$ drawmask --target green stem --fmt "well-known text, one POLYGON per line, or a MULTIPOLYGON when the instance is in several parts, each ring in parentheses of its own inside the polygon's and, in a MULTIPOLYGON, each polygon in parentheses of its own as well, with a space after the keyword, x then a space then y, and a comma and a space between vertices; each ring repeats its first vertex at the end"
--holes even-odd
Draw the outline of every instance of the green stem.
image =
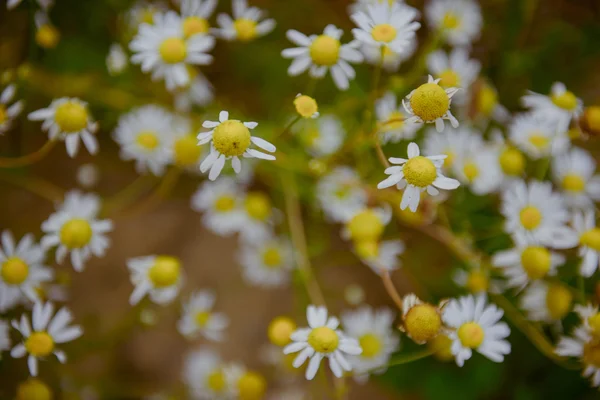
POLYGON ((415 352, 410 354, 405 354, 396 356, 391 358, 387 365, 389 367, 406 364, 426 358, 434 354, 434 350, 428 348, 419 352, 415 352))

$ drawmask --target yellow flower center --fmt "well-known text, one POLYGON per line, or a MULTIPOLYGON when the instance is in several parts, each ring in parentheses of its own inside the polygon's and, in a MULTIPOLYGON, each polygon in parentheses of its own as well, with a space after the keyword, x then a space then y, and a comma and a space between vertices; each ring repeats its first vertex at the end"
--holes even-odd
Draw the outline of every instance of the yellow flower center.
POLYGON ((584 116, 584 125, 593 133, 595 132, 597 135, 600 130, 600 106, 590 106, 585 109, 584 116))
POLYGON ((562 319, 570 310, 573 298, 571 291, 563 285, 559 284, 553 284, 549 286, 546 297, 546 304, 550 315, 553 319, 558 320, 562 319))
POLYGON ((283 316, 279 316, 272 320, 268 328, 268 337, 271 342, 275 345, 282 347, 290 343, 291 341, 290 337, 291 333, 296 330, 296 325, 294 321, 288 317, 283 316))
POLYGON ((160 45, 159 48, 159 53, 165 63, 170 64, 175 64, 184 61, 187 55, 187 51, 186 44, 183 39, 175 37, 165 39, 160 45))
POLYGON ((175 164, 179 166, 184 167, 195 165, 198 161, 200 157, 202 151, 201 147, 197 145, 197 140, 194 135, 185 135, 175 140, 173 149, 174 153, 174 158, 175 164))
POLYGON ((8 117, 7 115, 6 108, 3 104, 0 104, 0 125, 7 121, 8 117))
POLYGON ((225 376, 221 369, 219 368, 208 375, 206 379, 206 383, 208 388, 217 393, 223 392, 226 386, 226 381, 225 376))
POLYGON ((262 255, 263 261, 266 267, 273 269, 280 267, 282 263, 282 255, 279 249, 275 247, 270 247, 263 251, 262 255))
POLYGON ((578 174, 572 173, 565 175, 562 181, 562 186, 565 191, 577 193, 584 191, 585 187, 585 180, 578 174))
POLYGON ((150 152, 154 150, 159 145, 159 141, 157 133, 153 131, 140 131, 136 137, 136 143, 146 151, 150 152))
POLYGON ((310 46, 310 56, 315 64, 321 66, 332 66, 338 62, 341 44, 338 40, 326 35, 320 35, 314 40, 310 46))
POLYGON ((91 240, 93 232, 88 220, 78 218, 76 219, 71 219, 63 225, 60 231, 60 240, 63 245, 70 249, 77 249, 86 246, 91 240))
POLYGON ((377 257, 379 253, 379 243, 375 240, 361 240, 354 242, 355 250, 358 256, 363 259, 369 260, 377 257))
POLYGON ((446 12, 442 20, 442 28, 451 30, 459 27, 461 22, 459 16, 452 12, 446 12))
POLYGON ((404 124, 405 115, 398 111, 394 111, 389 114, 387 121, 385 121, 382 127, 382 132, 397 130, 401 129, 404 124))
POLYGON ((414 306, 409 310, 404 318, 404 326, 408 335, 417 343, 421 343, 426 342, 434 338, 439 333, 442 323, 440 314, 437 308, 430 304, 422 303, 414 306))
POLYGON ((468 290, 472 293, 478 293, 487 291, 489 287, 489 279, 485 274, 480 271, 472 271, 469 275, 467 279, 466 286, 468 290))
POLYGON ((88 123, 88 113, 85 106, 77 102, 68 101, 56 107, 54 119, 62 132, 69 133, 79 132, 87 127, 88 123))
POLYGON ((528 140, 533 146, 540 150, 546 149, 549 144, 549 138, 538 132, 532 132, 529 137, 528 140))
POLYGON ((315 99, 309 96, 302 95, 295 98, 293 103, 294 103, 295 108, 299 115, 305 118, 310 118, 318 111, 318 107, 317 103, 315 99))
POLYGON ((410 104, 415 115, 416 115, 426 122, 431 122, 444 116, 448 111, 450 104, 450 100, 447 94, 443 88, 437 84, 433 83, 426 83, 417 88, 413 93, 410 100, 410 104))
POLYGON ((176 257, 168 256, 156 256, 154 263, 148 272, 148 277, 152 283, 157 288, 163 288, 171 286, 177 282, 180 276, 180 262, 176 257))
POLYGON ((54 342, 52 338, 48 333, 44 331, 34 332, 26 339, 25 344, 28 353, 34 356, 39 357, 44 357, 52 353, 54 346, 54 342))
POLYGON ((256 30, 257 25, 256 21, 248 19, 242 18, 234 21, 234 28, 237 33, 237 38, 241 41, 246 42, 255 39, 257 36, 257 28, 256 30))
POLYGON ((557 106, 566 110, 571 111, 575 110, 577 106, 577 98, 573 93, 569 91, 565 91, 565 93, 558 95, 552 95, 551 98, 552 102, 557 106))
POLYGON ((506 175, 513 176, 518 176, 522 174, 524 170, 525 166, 525 159, 523 155, 520 151, 516 149, 511 147, 506 147, 502 152, 499 157, 499 163, 503 171, 506 175))
POLYGON ((197 325, 201 328, 205 327, 211 317, 211 313, 207 311, 201 311, 196 313, 195 317, 195 321, 197 325))
POLYGON ((403 169, 404 176, 407 182, 408 183, 417 187, 426 187, 432 184, 435 180, 437 176, 437 169, 431 160, 422 156, 418 156, 410 159, 404 164, 403 169))
POLYGON ((388 24, 378 24, 373 27, 371 33, 374 40, 380 42, 388 43, 392 41, 396 38, 397 34, 396 29, 392 25, 388 24))
POLYGON ((199 33, 203 34, 208 33, 209 29, 209 25, 206 19, 195 16, 186 17, 183 23, 183 32, 185 37, 187 38, 194 35, 199 33))
POLYGON ((490 116, 492 113, 498 102, 498 96, 496 90, 491 86, 485 83, 480 90, 477 97, 477 105, 479 112, 486 116, 490 116))
POLYGON ((441 361, 448 361, 453 359, 454 357, 451 351, 452 340, 447 336, 443 334, 440 334, 428 342, 428 347, 433 351, 436 358, 441 361))
POLYGON ((535 246, 526 247, 521 254, 521 262, 524 269, 530 279, 540 279, 546 276, 551 266, 551 254, 546 248, 535 246))
POLYGON ((520 221, 523 227, 528 230, 532 230, 538 227, 542 221, 542 215, 540 211, 537 207, 533 206, 525 206, 520 212, 520 221))
POLYGON ((268 197, 264 193, 260 192, 251 192, 247 194, 244 204, 245 209, 249 216, 257 220, 262 221, 266 221, 271 214, 272 209, 270 201, 268 197))
POLYGON ((600 313, 597 313, 587 318, 588 325, 589 325, 593 335, 597 337, 600 336, 600 313))
POLYGON ((373 209, 364 209, 353 217, 348 223, 347 228, 350 233, 351 238, 355 241, 363 242, 361 241, 377 240, 382 234, 385 227, 378 214, 373 209))
POLYGON ((241 122, 237 120, 227 120, 216 127, 213 133, 213 144, 215 149, 226 156, 241 156, 251 144, 251 135, 249 129, 241 122))
POLYGON ((1 267, 0 275, 2 276, 2 280, 6 283, 10 285, 18 285, 24 282, 27 278, 29 274, 29 269, 27 264, 20 258, 12 256, 5 260, 1 267))
POLYGON ((54 48, 58 43, 60 39, 60 32, 53 26, 49 24, 45 24, 40 26, 36 32, 35 38, 36 42, 40 47, 48 49, 54 48))
POLYGON ((247 371, 239 380, 237 383, 239 399, 242 400, 258 400, 262 399, 266 390, 266 382, 263 376, 255 372, 251 371, 247 371))
POLYGON ((600 228, 595 227, 585 232, 580 236, 580 240, 581 244, 589 247, 597 251, 600 251, 600 228))
POLYGON ((484 339, 484 332, 482 328, 478 323, 474 322, 469 322, 464 324, 459 328, 457 333, 459 339, 464 347, 471 348, 475 348, 479 347, 482 343, 484 339))
POLYGON ((31 378, 26 381, 22 383, 21 382, 17 388, 16 400, 52 400, 53 394, 50 388, 46 384, 39 380, 34 378, 31 378))
POLYGON ((333 329, 326 327, 320 327, 312 330, 308 338, 308 342, 311 347, 317 352, 322 353, 330 353, 336 350, 338 346, 339 342, 339 338, 337 333, 333 329))
POLYGON ((441 78, 440 85, 445 88, 456 87, 460 86, 460 77, 454 70, 448 69, 440 73, 439 78, 441 78))
POLYGON ((473 162, 467 162, 463 167, 463 172, 466 178, 469 182, 473 182, 479 175, 479 169, 477 165, 473 162))
POLYGON ((335 197, 341 200, 346 199, 348 198, 351 193, 351 191, 352 187, 348 184, 342 184, 334 193, 335 197))
POLYGON ((229 195, 223 195, 216 199, 214 203, 214 207, 217 212, 221 212, 223 213, 231 211, 235 208, 236 201, 234 200, 236 199, 229 195))
POLYGON ((595 367, 596 368, 600 368, 600 342, 597 340, 593 340, 590 342, 585 344, 583 350, 583 360, 584 364, 595 367))
POLYGON ((359 343, 362 350, 361 356, 367 358, 372 358, 380 354, 382 350, 383 346, 383 342, 377 335, 370 333, 364 335, 359 338, 359 343))
POLYGON ((456 156, 455 152, 449 149, 448 149, 442 153, 447 155, 447 157, 444 161, 444 167, 449 168, 451 168, 453 165, 456 158, 456 156))

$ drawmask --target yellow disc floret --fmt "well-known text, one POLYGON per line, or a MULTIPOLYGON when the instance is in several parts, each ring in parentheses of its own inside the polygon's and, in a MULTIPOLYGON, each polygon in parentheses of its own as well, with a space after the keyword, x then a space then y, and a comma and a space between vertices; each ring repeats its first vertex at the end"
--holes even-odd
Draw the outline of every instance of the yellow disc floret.
POLYGON ((165 63, 170 64, 175 64, 184 61, 187 55, 187 51, 186 44, 183 39, 175 37, 165 39, 159 46, 159 51, 160 55, 165 63))
POLYGON ((487 275, 480 271, 473 271, 468 274, 466 285, 467 289, 472 293, 478 293, 487 291, 489 287, 489 279, 487 275))
POLYGON ((339 40, 326 35, 320 35, 314 40, 310 46, 310 55, 314 63, 321 66, 331 66, 336 64, 339 58, 339 54, 341 45, 339 40))
POLYGON ((215 200, 214 205, 215 211, 223 213, 231 211, 235 208, 236 202, 235 198, 229 195, 221 195, 215 200))
POLYGON ((363 259, 367 260, 372 259, 377 257, 379 253, 379 243, 375 240, 362 240, 354 242, 355 250, 358 256, 363 259))
POLYGON ((600 251, 600 228, 595 227, 583 233, 580 237, 580 241, 582 245, 589 247, 597 251, 600 251))
POLYGON ((248 215, 254 219, 261 221, 266 221, 271 214, 272 210, 271 203, 268 196, 261 192, 251 192, 248 193, 244 202, 244 206, 246 211, 248 215))
POLYGON ((584 345, 583 352, 583 361, 585 365, 592 366, 596 368, 600 368, 600 342, 597 338, 584 345))
POLYGON ((451 12, 446 12, 442 20, 441 24, 443 29, 447 29, 450 30, 458 28, 460 25, 460 20, 458 16, 455 13, 451 12))
POLYGON ((154 286, 158 288, 162 288, 170 286, 176 283, 180 276, 180 262, 176 257, 168 256, 157 256, 154 261, 154 263, 148 272, 148 277, 154 286))
POLYGON ((339 338, 337 333, 333 329, 326 327, 320 327, 312 330, 308 337, 308 342, 311 347, 317 352, 322 353, 330 353, 336 350, 338 346, 339 342, 339 338))
POLYGON ((585 110, 581 119, 581 124, 583 129, 587 132, 593 135, 600 135, 600 106, 588 106, 585 110))
POLYGON ((302 95, 295 98, 293 103, 298 114, 304 118, 313 118, 314 114, 318 112, 318 107, 317 103, 315 99, 306 95, 302 95))
POLYGON ((63 245, 70 249, 77 249, 86 246, 91 240, 93 233, 92 229, 88 221, 80 218, 68 220, 63 226, 60 231, 60 240, 63 245))
POLYGON ((265 378, 261 375, 255 372, 251 371, 247 371, 239 380, 237 383, 238 391, 238 395, 240 400, 258 400, 262 399, 266 390, 266 382, 265 378))
POLYGON ((456 87, 460 86, 460 77, 454 70, 448 69, 446 70, 445 70, 439 74, 439 78, 441 79, 439 83, 442 87, 447 88, 456 87))
POLYGON ((547 275, 551 267, 551 254, 546 248, 535 246, 531 246, 524 249, 521 255, 521 262, 524 269, 530 279, 540 279, 547 275))
POLYGON ((498 103, 498 95, 496 91, 493 87, 486 83, 484 83, 478 93, 476 100, 477 110, 481 113, 486 116, 490 116, 492 114, 498 103))
POLYGON ((371 31, 372 38, 376 41, 380 42, 389 43, 395 39, 397 35, 397 31, 392 25, 388 24, 378 24, 373 27, 371 31))
POLYGON ((359 343, 362 350, 361 356, 367 358, 372 358, 378 356, 381 352, 383 348, 383 343, 380 337, 372 333, 369 333, 364 335, 359 338, 359 343))
POLYGON ((136 142, 140 147, 146 151, 150 152, 156 149, 159 144, 158 136, 156 132, 147 130, 148 131, 141 131, 137 134, 136 138, 136 142))
POLYGON ((549 138, 542 133, 536 131, 530 134, 528 139, 529 143, 539 150, 543 150, 547 148, 550 142, 549 138))
POLYGON ((367 208, 358 213, 351 219, 347 225, 348 230, 352 239, 357 242, 376 240, 382 235, 385 227, 379 215, 372 209, 367 208))
POLYGON ((86 128, 88 124, 88 112, 85 106, 79 102, 71 101, 66 101, 58 106, 55 111, 54 120, 62 132, 69 133, 73 133, 78 132, 86 128))
POLYGON ((209 29, 209 25, 207 20, 203 18, 195 16, 190 16, 185 18, 183 22, 183 33, 186 38, 192 36, 196 34, 203 34, 208 33, 209 29))
POLYGON ((401 112, 397 111, 392 111, 388 116, 387 120, 382 125, 381 131, 384 132, 398 130, 402 128, 404 124, 405 116, 401 112))
POLYGON ((197 145, 197 138, 193 135, 185 135, 175 140, 173 150, 174 156, 174 160, 175 164, 181 167, 186 167, 194 165, 198 162, 202 151, 201 147, 197 145))
POLYGON ((41 47, 46 49, 50 49, 56 47, 60 39, 60 33, 57 28, 49 24, 45 24, 40 26, 36 32, 35 39, 37 44, 41 47))
POLYGON ((464 347, 471 348, 476 348, 480 346, 483 342, 484 338, 484 332, 482 328, 478 323, 474 322, 469 322, 464 324, 459 328, 457 333, 459 339, 464 347))
POLYGON ((295 331, 297 327, 295 323, 291 318, 284 316, 279 316, 272 320, 268 327, 268 337, 271 343, 278 346, 282 347, 290 343, 291 341, 290 337, 291 333, 295 331))
POLYGON ((479 175, 479 169, 477 165, 473 162, 468 162, 464 164, 463 168, 463 172, 466 178, 469 182, 473 182, 479 175))
POLYGON ((412 94, 410 100, 410 104, 414 114, 421 118, 425 122, 431 122, 444 116, 448 111, 450 104, 450 98, 443 88, 437 84, 433 83, 426 83, 417 88, 412 94))
POLYGON ((195 314, 195 318, 194 319, 197 326, 202 327, 200 328, 205 327, 211 318, 211 313, 207 311, 200 311, 195 314))
POLYGON ((421 156, 417 156, 410 159, 404 164, 403 169, 404 176, 408 184, 418 187, 426 187, 432 184, 437 177, 437 170, 433 162, 428 158, 421 156))
POLYGON ((237 34, 237 37, 240 41, 245 42, 255 39, 257 36, 257 25, 256 21, 249 19, 241 18, 234 21, 234 28, 237 34))
POLYGON ((219 393, 224 391, 226 387, 226 380, 223 372, 220 368, 215 370, 208 375, 206 379, 206 386, 214 392, 219 393))
POLYGON ((3 262, 1 266, 0 275, 5 283, 12 285, 18 285, 24 282, 27 278, 29 274, 29 269, 27 264, 25 261, 18 257, 13 256, 8 258, 3 262))
POLYGON ((570 111, 574 111, 577 107, 577 98, 573 93, 569 91, 565 91, 565 92, 559 95, 552 95, 551 98, 552 102, 557 106, 563 109, 570 111))
POLYGON ((542 221, 542 215, 538 208, 534 206, 525 206, 520 212, 520 221, 524 228, 528 230, 532 230, 538 227, 542 221))
POLYGON ((423 343, 432 339, 439 334, 442 324, 441 317, 438 309, 432 305, 427 303, 421 303, 423 304, 418 304, 409 309, 404 318, 404 327, 408 335, 417 343, 423 343))
POLYGON ((451 349, 452 341, 449 337, 443 334, 440 334, 428 342, 428 347, 433 351, 436 358, 441 361, 448 361, 454 359, 451 349))
POLYGON ((213 145, 218 152, 227 156, 241 156, 251 144, 251 135, 249 129, 241 122, 237 120, 228 120, 221 123, 215 129, 213 133, 213 145))
POLYGON ((593 335, 597 337, 600 336, 600 313, 597 313, 593 315, 589 317, 588 316, 587 322, 590 328, 593 335))
POLYGON ((25 347, 28 353, 34 356, 39 357, 43 357, 47 356, 53 352, 54 346, 54 341, 48 333, 44 331, 40 331, 38 332, 34 332, 26 339, 25 343, 25 347))
POLYGON ((571 291, 566 286, 559 284, 551 284, 548 288, 546 299, 546 303, 550 316, 555 320, 559 320, 566 316, 566 314, 570 311, 573 298, 571 291))
POLYGON ((262 258, 264 265, 268 268, 275 269, 280 267, 282 263, 283 259, 281 252, 278 247, 272 246, 265 249, 262 254, 262 258))
POLYGON ((499 157, 499 163, 503 171, 507 175, 514 176, 518 176, 522 174, 524 170, 525 166, 525 158, 521 152, 517 148, 507 147, 502 152, 499 157))
POLYGON ((50 388, 43 382, 35 378, 31 378, 26 381, 18 385, 17 390, 16 396, 16 400, 52 400, 53 394, 50 388))
POLYGON ((7 110, 6 109, 5 105, 1 104, 0 105, 0 124, 2 124, 8 120, 7 110))
POLYGON ((571 173, 572 174, 567 174, 563 177, 562 182, 562 188, 566 191, 574 193, 579 193, 585 190, 585 180, 581 176, 577 174, 571 173))

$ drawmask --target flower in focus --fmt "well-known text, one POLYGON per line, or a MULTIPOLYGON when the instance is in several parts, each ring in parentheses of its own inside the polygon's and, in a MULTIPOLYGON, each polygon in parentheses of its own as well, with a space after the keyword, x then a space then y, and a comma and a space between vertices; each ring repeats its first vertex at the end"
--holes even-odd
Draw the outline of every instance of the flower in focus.
POLYGON ((579 269, 579 273, 584 277, 591 277, 598 268, 600 260, 600 228, 596 227, 595 216, 593 209, 582 212, 575 213, 573 217, 573 227, 579 238, 579 245, 578 254, 582 259, 579 269))
POLYGON ((554 180, 558 186, 562 189, 566 204, 572 207, 583 208, 592 206, 594 201, 600 201, 600 176, 594 174, 596 170, 596 161, 587 151, 574 147, 567 152, 553 158, 552 163, 552 171, 554 180))
POLYGON ((533 321, 539 321, 547 323, 551 323, 562 320, 568 314, 572 307, 573 295, 568 287, 559 283, 548 283, 544 281, 535 281, 526 289, 521 297, 520 302, 521 308, 526 312, 529 319, 533 321))
POLYGON ((436 51, 430 54, 427 59, 427 65, 430 74, 441 79, 439 84, 444 88, 460 87, 467 90, 478 76, 481 66, 478 61, 470 59, 467 49, 463 48, 457 48, 448 54, 441 50, 436 51))
POLYGON ((321 208, 324 212, 327 219, 334 222, 345 222, 350 215, 354 215, 366 206, 367 198, 367 193, 361 185, 360 178, 354 169, 344 166, 338 166, 326 175, 321 178, 317 184, 316 195, 321 208))
POLYGON ((419 126, 416 124, 406 124, 405 120, 410 117, 402 107, 398 105, 396 97, 392 92, 388 92, 380 99, 375 103, 375 110, 379 127, 379 134, 381 135, 382 143, 385 144, 389 142, 396 143, 402 140, 410 140, 414 138, 419 126))
POLYGON ((98 153, 98 143, 94 134, 98 127, 97 123, 92 120, 87 107, 87 103, 75 98, 65 98, 67 97, 53 100, 49 107, 32 112, 28 116, 29 120, 36 121, 44 121, 42 125, 43 130, 48 131, 50 140, 65 140, 67 152, 70 157, 75 157, 79 148, 80 138, 91 155, 98 153))
POLYGON ((557 119, 546 115, 527 113, 518 115, 515 117, 509 127, 509 133, 511 142, 532 158, 537 159, 553 156, 560 154, 567 150, 570 144, 568 136, 557 125, 557 119))
POLYGON ((224 363, 218 353, 211 349, 203 348, 191 352, 185 357, 183 369, 183 380, 189 389, 191 397, 195 399, 215 399, 225 395, 227 387, 223 370, 224 363))
POLYGON ((354 356, 362 354, 362 350, 357 340, 346 336, 342 331, 338 330, 339 320, 334 317, 329 317, 326 307, 310 305, 307 309, 308 328, 300 328, 292 333, 291 338, 293 342, 283 349, 284 354, 299 353, 293 363, 294 368, 299 368, 306 360, 310 358, 305 374, 306 380, 312 380, 316 374, 323 358, 328 358, 330 369, 337 378, 342 377, 344 371, 351 371, 352 367, 346 359, 346 355, 354 356))
POLYGON ((243 269, 242 272, 244 279, 250 284, 267 288, 280 287, 287 283, 290 277, 290 270, 294 267, 293 260, 293 256, 291 244, 287 240, 279 239, 268 239, 261 242, 255 242, 253 243, 245 242, 242 247, 239 258, 239 261, 243 269))
POLYGON ((297 125, 292 129, 300 138, 304 145, 311 154, 316 157, 320 157, 330 155, 336 152, 342 145, 347 133, 338 117, 331 115, 322 115, 317 121, 306 121, 306 124, 301 125, 297 125))
POLYGON ((318 111, 318 105, 315 99, 307 95, 303 95, 299 93, 296 97, 293 102, 296 110, 299 115, 304 118, 316 118, 320 115, 318 111))
POLYGON ((71 253, 71 263, 76 271, 81 272, 85 264, 91 256, 103 257, 111 241, 105 235, 112 230, 112 223, 109 219, 101 220, 97 219, 100 207, 100 200, 96 195, 90 194, 85 195, 77 191, 71 191, 66 194, 63 204, 43 222, 41 228, 45 235, 41 241, 42 247, 48 249, 58 246, 56 253, 56 263, 62 263, 67 254, 71 253))
POLYGON ((289 76, 296 76, 309 69, 310 76, 314 78, 323 78, 329 69, 336 86, 341 90, 349 89, 349 80, 355 79, 355 71, 349 63, 359 63, 363 61, 363 56, 357 49, 359 42, 352 42, 348 44, 341 44, 340 39, 344 32, 333 25, 328 25, 324 30, 323 34, 307 36, 295 30, 288 30, 286 34, 287 38, 299 47, 282 50, 282 57, 294 59, 288 70, 289 76))
POLYGON ((233 18, 226 14, 222 13, 218 15, 217 20, 219 28, 216 32, 223 39, 232 41, 237 40, 244 42, 248 42, 265 35, 271 32, 276 26, 275 20, 271 19, 264 19, 264 12, 256 7, 248 7, 247 0, 232 0, 232 6, 233 18))
POLYGON ((452 341, 451 350, 458 366, 462 367, 465 361, 471 358, 472 351, 475 350, 494 362, 502 362, 505 356, 511 352, 511 345, 506 339, 510 333, 510 329, 506 323, 499 321, 505 312, 492 304, 488 304, 485 295, 474 296, 470 295, 456 299, 451 299, 442 311, 442 318, 446 326, 453 329, 448 335, 452 341))
POLYGON ((570 121, 574 118, 578 118, 583 112, 583 102, 575 96, 572 92, 568 91, 565 85, 560 82, 556 82, 552 85, 550 95, 548 96, 529 91, 529 93, 521 98, 523 106, 529 108, 532 113, 537 113, 558 119, 560 122, 561 129, 567 130, 570 121))
POLYGON ((13 120, 20 114, 24 105, 24 101, 20 100, 11 105, 10 104, 14 97, 16 92, 16 87, 14 84, 10 84, 1 92, 0 97, 0 134, 3 134, 11 128, 13 120))
POLYGON ((242 122, 238 120, 229 119, 229 114, 226 110, 219 113, 219 121, 205 121, 202 126, 211 130, 207 132, 202 132, 198 134, 198 144, 202 145, 210 142, 210 154, 205 158, 200 167, 201 172, 205 172, 210 169, 209 178, 212 182, 219 176, 225 164, 225 161, 231 159, 231 164, 236 174, 241 171, 241 162, 239 158, 241 156, 248 158, 258 158, 268 160, 275 160, 275 156, 250 148, 251 143, 262 149, 272 153, 276 151, 275 146, 266 140, 251 135, 250 130, 255 128, 259 124, 255 122, 242 122))
POLYGON ((444 131, 444 119, 449 120, 454 129, 459 125, 458 121, 451 113, 450 108, 452 101, 452 97, 458 92, 459 88, 443 88, 438 84, 440 79, 435 80, 429 74, 428 83, 421 85, 410 93, 402 103, 406 111, 413 116, 404 121, 407 123, 434 123, 438 132, 444 131))
POLYGON ((135 287, 128 302, 132 305, 136 305, 145 296, 149 294, 150 298, 154 303, 162 305, 170 303, 178 294, 183 282, 183 273, 180 260, 176 257, 164 255, 138 257, 127 260, 127 266, 131 274, 131 282, 135 287))
POLYGON ((110 75, 115 76, 121 74, 127 68, 128 64, 128 57, 121 45, 117 43, 113 43, 110 47, 109 52, 107 56, 106 63, 108 71, 110 75))
POLYGON ((229 319, 225 314, 218 312, 214 312, 213 308, 216 300, 216 296, 212 290, 199 290, 192 294, 187 302, 183 306, 183 314, 177 325, 178 331, 187 338, 194 339, 201 336, 212 341, 223 341, 225 334, 225 330, 229 324, 229 319))
POLYGON ((400 158, 390 158, 388 162, 399 165, 385 169, 385 173, 390 175, 387 179, 379 183, 377 187, 381 189, 396 185, 399 190, 405 188, 400 207, 403 210, 408 207, 412 212, 416 212, 420 199, 420 194, 425 191, 432 196, 438 195, 440 191, 436 188, 447 190, 455 189, 460 185, 457 180, 445 177, 441 172, 441 168, 447 155, 427 156, 421 156, 419 146, 415 143, 408 144, 408 159, 400 158))
POLYGON ((31 324, 26 316, 22 315, 20 321, 12 320, 12 326, 21 333, 24 339, 22 343, 17 344, 11 351, 12 358, 20 358, 28 354, 28 367, 32 376, 37 376, 38 372, 38 359, 43 359, 53 353, 62 364, 66 361, 66 356, 64 352, 56 348, 56 344, 61 344, 69 342, 79 337, 84 333, 78 325, 68 326, 73 318, 71 312, 65 307, 61 308, 54 316, 54 305, 49 302, 46 303, 36 302, 33 308, 31 324))
POLYGON ((402 308, 402 323, 401 328, 416 344, 423 344, 432 340, 442 331, 442 320, 441 313, 446 302, 442 301, 438 307, 431 304, 423 302, 414 294, 409 294, 403 297, 402 308))
POLYGON ((267 384, 265 378, 260 374, 254 371, 250 370, 238 363, 231 363, 225 366, 223 370, 227 385, 229 398, 233 398, 241 400, 254 400, 263 399, 266 391, 267 384))
POLYGON ((241 189, 237 183, 231 178, 223 178, 215 182, 203 182, 192 198, 191 202, 192 207, 195 211, 204 213, 202 219, 203 225, 210 230, 215 233, 222 236, 228 236, 238 231, 245 218, 242 206, 242 194, 241 189))
POLYGON ((479 37, 482 25, 482 17, 480 8, 477 2, 472 0, 431 0, 426 7, 425 12, 429 25, 435 30, 439 31, 443 36, 446 42, 453 46, 468 46, 479 37))

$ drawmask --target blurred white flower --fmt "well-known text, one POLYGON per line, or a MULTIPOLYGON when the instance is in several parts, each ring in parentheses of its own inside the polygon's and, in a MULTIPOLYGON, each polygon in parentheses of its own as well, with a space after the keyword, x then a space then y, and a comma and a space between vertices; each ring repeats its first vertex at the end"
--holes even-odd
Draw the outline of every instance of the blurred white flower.
POLYGON ((212 341, 222 341, 225 337, 225 331, 229 324, 229 318, 223 313, 213 311, 216 297, 212 290, 200 290, 195 292, 190 296, 188 301, 183 304, 183 313, 177 325, 177 329, 181 334, 190 339, 194 339, 201 336, 212 341))

